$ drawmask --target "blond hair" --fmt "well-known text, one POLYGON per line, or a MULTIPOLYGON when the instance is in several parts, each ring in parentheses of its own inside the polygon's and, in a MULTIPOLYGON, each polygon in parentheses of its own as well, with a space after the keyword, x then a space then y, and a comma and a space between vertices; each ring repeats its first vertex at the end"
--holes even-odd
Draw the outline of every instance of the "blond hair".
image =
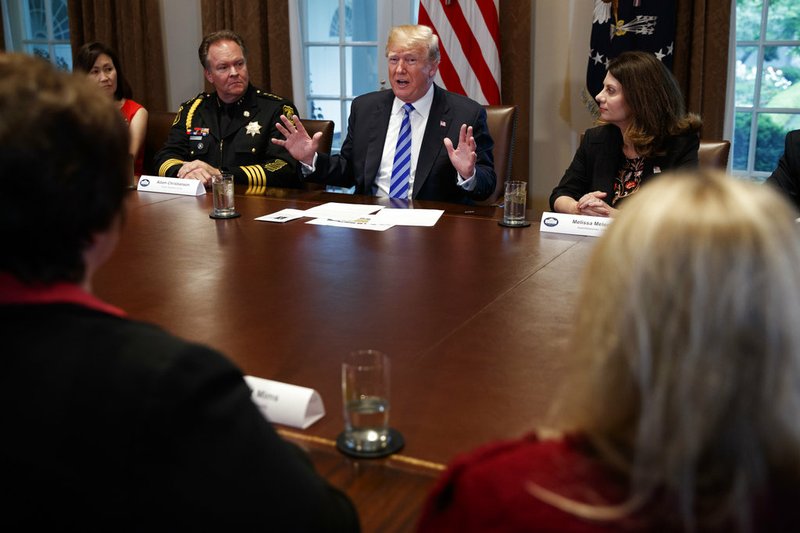
POLYGON ((440 59, 439 44, 437 35, 433 33, 432 28, 422 25, 401 25, 393 27, 390 31, 387 41, 385 52, 388 57, 390 47, 397 46, 408 49, 416 49, 420 48, 426 50, 426 54, 428 62, 433 63, 438 63, 440 59))
POLYGON ((587 517, 621 518, 639 509, 659 494, 667 494, 678 506, 676 520, 686 529, 707 525, 705 518, 712 515, 745 531, 753 527, 753 503, 775 479, 776 471, 794 484, 800 477, 800 243, 794 209, 769 188, 709 172, 699 171, 659 180, 634 197, 600 239, 586 271, 574 343, 575 366, 556 410, 559 427, 588 434, 603 461, 625 473, 630 482, 630 499, 613 513, 599 507, 596 514, 581 504, 561 506, 587 517))

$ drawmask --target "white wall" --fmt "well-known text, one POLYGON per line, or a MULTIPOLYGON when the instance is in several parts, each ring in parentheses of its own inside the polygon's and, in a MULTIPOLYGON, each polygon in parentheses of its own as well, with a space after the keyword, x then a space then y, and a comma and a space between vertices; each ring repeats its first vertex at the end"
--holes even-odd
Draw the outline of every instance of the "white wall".
POLYGON ((181 103, 196 95, 204 89, 202 69, 196 53, 202 37, 200 0, 160 0, 165 56, 165 69, 167 73, 167 99, 169 111, 176 111, 181 103))
POLYGON ((532 119, 530 153, 530 197, 534 207, 541 209, 572 159, 577 146, 580 133, 592 125, 593 120, 581 98, 584 85, 588 56, 594 0, 537 0, 534 5, 533 18, 534 35, 532 41, 532 90, 531 99, 532 119))

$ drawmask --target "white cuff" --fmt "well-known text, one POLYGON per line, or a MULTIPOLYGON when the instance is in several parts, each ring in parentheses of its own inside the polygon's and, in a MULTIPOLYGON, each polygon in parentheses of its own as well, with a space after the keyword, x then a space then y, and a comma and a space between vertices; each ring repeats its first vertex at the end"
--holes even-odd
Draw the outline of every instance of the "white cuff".
POLYGON ((301 162, 301 171, 304 177, 309 175, 313 173, 316 169, 316 163, 318 155, 315 151, 312 161, 312 163, 310 166, 302 162, 301 162))
POLYGON ((467 191, 473 191, 477 184, 475 177, 477 173, 477 166, 470 177, 465 179, 461 175, 457 173, 457 185, 461 187, 467 191))

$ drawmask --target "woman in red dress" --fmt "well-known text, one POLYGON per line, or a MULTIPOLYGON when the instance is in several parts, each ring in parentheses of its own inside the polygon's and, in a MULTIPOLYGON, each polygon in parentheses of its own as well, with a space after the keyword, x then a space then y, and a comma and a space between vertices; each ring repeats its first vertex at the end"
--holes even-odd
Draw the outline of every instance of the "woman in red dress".
POLYGON ((148 118, 148 112, 143 106, 131 99, 132 93, 130 86, 123 74, 119 60, 115 52, 107 46, 99 42, 91 42, 83 45, 78 52, 74 66, 76 70, 86 73, 90 79, 94 80, 105 93, 116 101, 118 107, 129 126, 130 142, 130 147, 129 151, 133 160, 133 172, 136 177, 142 175, 143 159, 143 150, 148 118))

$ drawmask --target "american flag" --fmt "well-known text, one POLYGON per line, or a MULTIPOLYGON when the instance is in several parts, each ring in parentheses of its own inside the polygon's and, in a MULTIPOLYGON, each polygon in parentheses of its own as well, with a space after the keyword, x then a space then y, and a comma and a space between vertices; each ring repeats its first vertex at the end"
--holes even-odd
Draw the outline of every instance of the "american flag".
POLYGON ((500 46, 498 0, 420 0, 418 23, 432 28, 439 38, 441 59, 436 81, 446 89, 453 92, 465 95, 482 104, 500 104, 500 63, 499 54, 500 46))

